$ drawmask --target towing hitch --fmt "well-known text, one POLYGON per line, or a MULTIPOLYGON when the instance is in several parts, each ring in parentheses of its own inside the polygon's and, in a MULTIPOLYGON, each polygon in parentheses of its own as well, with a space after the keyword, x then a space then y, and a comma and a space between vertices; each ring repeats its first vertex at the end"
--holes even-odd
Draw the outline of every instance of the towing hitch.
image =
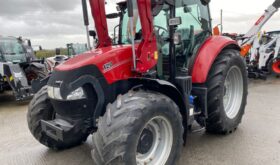
POLYGON ((48 136, 57 141, 62 141, 66 140, 67 134, 72 131, 74 127, 75 126, 64 120, 58 119, 54 119, 56 120, 49 121, 41 120, 41 126, 44 133, 48 136))

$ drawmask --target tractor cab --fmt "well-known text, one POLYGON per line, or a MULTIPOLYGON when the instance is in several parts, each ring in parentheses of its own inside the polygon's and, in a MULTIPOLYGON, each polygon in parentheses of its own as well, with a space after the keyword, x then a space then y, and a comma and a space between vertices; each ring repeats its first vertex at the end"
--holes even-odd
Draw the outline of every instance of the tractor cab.
POLYGON ((0 52, 1 56, 0 58, 1 62, 6 62, 17 63, 26 62, 26 52, 23 46, 18 40, 18 39, 10 37, 1 37, 0 40, 0 52))
MULTIPOLYGON (((190 62, 192 55, 195 55, 201 45, 211 34, 211 26, 208 3, 203 1, 189 0, 178 0, 175 4, 162 1, 160 2, 152 2, 151 6, 153 18, 152 17, 153 25, 153 34, 156 38, 156 42, 158 54, 157 72, 159 77, 164 78, 168 78, 169 70, 168 68, 170 60, 170 48, 174 49, 176 64, 176 69, 179 73, 178 74, 188 71, 190 62), (175 39, 173 44, 169 44, 172 39, 175 39), (176 25, 171 25, 173 20, 176 25), (174 16, 172 17, 172 12, 174 16)), ((116 3, 116 12, 112 13, 106 13, 106 18, 109 23, 119 21, 119 23, 113 28, 112 45, 128 45, 132 44, 131 38, 133 37, 137 46, 142 40, 142 28, 137 5, 136 0, 132 0, 133 8, 133 24, 130 24, 128 12, 127 3, 125 2, 116 3), (133 29, 133 33, 131 33, 131 29, 133 29)), ((111 12, 114 5, 108 1, 106 9, 111 12)))
MULTIPOLYGON (((176 62, 176 71, 180 74, 188 71, 189 69, 191 57, 196 54, 199 48, 203 43, 211 34, 211 22, 210 20, 208 3, 204 1, 188 0, 179 0, 171 3, 167 1, 152 2, 151 6, 152 12, 153 29, 152 33, 156 38, 156 42, 158 54, 157 73, 160 78, 168 77, 170 60, 170 49, 174 49, 174 54, 176 62), (171 25, 173 20, 176 25, 171 25), (174 39, 173 44, 169 42, 174 39)), ((132 0, 133 12, 133 28, 130 27, 129 15, 126 1, 120 2, 115 4, 116 8, 114 13, 114 4, 109 1, 106 7, 107 11, 106 14, 107 22, 111 24, 116 21, 120 22, 113 28, 113 34, 111 38, 113 45, 132 45, 132 33, 136 46, 140 43, 143 38, 141 21, 139 17, 138 7, 136 0, 132 0)))

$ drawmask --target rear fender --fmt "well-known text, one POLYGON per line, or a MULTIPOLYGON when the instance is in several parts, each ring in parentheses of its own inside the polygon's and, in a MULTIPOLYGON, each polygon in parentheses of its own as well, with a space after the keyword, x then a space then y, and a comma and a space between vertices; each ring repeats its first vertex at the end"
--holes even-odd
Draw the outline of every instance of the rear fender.
POLYGON ((221 36, 210 36, 204 43, 199 50, 196 58, 194 61, 194 63, 191 74, 192 74, 192 82, 196 84, 202 84, 206 82, 208 74, 210 70, 212 65, 214 62, 216 58, 221 52, 222 50, 229 49, 235 49, 239 51, 240 51, 240 47, 238 46, 237 42, 229 38, 221 36))

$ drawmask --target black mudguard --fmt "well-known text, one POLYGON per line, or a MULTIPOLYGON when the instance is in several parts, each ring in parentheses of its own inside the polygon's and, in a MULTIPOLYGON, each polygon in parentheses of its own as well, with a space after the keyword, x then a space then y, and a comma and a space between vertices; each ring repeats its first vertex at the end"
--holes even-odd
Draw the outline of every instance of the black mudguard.
POLYGON ((47 85, 48 81, 50 77, 49 75, 48 77, 47 77, 43 79, 37 79, 32 81, 31 84, 31 88, 33 93, 37 93, 40 89, 46 85, 47 85))

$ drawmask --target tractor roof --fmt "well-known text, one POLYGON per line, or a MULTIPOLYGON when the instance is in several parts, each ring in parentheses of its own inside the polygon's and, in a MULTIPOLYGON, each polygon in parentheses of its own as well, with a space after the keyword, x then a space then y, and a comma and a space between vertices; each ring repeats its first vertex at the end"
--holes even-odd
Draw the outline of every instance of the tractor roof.
POLYGON ((16 37, 8 36, 0 36, 0 40, 17 40, 17 38, 16 37))

